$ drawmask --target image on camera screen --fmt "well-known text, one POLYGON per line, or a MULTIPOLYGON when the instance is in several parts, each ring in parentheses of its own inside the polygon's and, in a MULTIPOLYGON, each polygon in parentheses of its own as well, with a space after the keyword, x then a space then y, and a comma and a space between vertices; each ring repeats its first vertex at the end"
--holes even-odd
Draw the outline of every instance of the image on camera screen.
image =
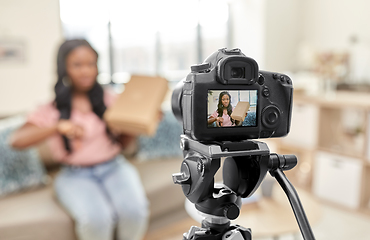
POLYGON ((209 128, 218 127, 256 127, 257 125, 256 117, 257 103, 257 90, 208 90, 208 102, 207 123, 209 128))

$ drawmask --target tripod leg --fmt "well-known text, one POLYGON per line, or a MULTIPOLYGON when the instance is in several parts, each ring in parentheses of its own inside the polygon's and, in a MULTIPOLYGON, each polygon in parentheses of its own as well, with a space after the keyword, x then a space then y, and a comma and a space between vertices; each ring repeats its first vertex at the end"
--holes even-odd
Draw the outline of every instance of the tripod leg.
POLYGON ((281 169, 278 168, 269 173, 274 177, 275 177, 278 182, 286 194, 288 198, 291 205, 299 226, 304 239, 307 240, 314 240, 315 238, 310 226, 309 222, 304 211, 303 207, 301 203, 298 195, 295 189, 288 179, 287 178, 281 169))

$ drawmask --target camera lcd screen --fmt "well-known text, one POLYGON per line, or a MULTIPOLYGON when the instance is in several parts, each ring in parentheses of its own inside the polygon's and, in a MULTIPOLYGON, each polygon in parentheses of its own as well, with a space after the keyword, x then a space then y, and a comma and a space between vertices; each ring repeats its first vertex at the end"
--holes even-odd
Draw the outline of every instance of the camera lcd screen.
POLYGON ((208 90, 207 123, 209 128, 226 127, 256 127, 257 125, 256 117, 257 107, 257 90, 208 90))

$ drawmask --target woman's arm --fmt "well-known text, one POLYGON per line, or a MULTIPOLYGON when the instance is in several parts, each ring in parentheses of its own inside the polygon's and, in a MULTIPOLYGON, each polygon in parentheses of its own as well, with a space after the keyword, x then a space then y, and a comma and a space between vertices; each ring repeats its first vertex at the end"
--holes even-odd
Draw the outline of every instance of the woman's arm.
POLYGON ((210 124, 216 121, 218 119, 216 118, 215 118, 212 116, 208 118, 208 124, 210 124))
POLYGON ((216 122, 217 126, 218 126, 222 125, 223 121, 223 118, 221 117, 216 117, 216 118, 212 116, 208 119, 208 124, 210 124, 214 122, 216 122))
POLYGON ((10 143, 13 148, 19 149, 23 149, 29 147, 38 143, 44 140, 50 136, 57 132, 57 125, 51 127, 45 128, 41 128, 31 123, 27 123, 13 133, 10 139, 10 143))
POLYGON ((82 137, 83 133, 83 128, 74 124, 69 120, 59 120, 54 126, 42 128, 35 125, 31 123, 26 123, 20 128, 13 133, 10 139, 10 143, 13 148, 19 149, 23 149, 34 145, 41 142, 56 133, 59 133, 67 136, 69 139, 82 137))

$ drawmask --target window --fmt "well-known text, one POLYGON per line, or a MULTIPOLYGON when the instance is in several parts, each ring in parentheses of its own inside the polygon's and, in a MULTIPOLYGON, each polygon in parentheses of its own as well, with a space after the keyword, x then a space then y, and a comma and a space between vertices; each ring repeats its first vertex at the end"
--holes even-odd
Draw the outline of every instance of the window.
POLYGON ((119 1, 112 0, 108 1, 98 0, 94 1, 82 0, 60 0, 60 6, 62 25, 66 39, 79 38, 86 38, 99 53, 99 61, 98 65, 100 73, 98 79, 100 83, 123 83, 127 81, 130 74, 160 75, 165 77, 170 81, 176 82, 184 77, 189 73, 191 65, 202 62, 205 57, 220 48, 227 46, 227 36, 228 6, 226 0, 161 0, 153 1, 149 0, 119 1))

